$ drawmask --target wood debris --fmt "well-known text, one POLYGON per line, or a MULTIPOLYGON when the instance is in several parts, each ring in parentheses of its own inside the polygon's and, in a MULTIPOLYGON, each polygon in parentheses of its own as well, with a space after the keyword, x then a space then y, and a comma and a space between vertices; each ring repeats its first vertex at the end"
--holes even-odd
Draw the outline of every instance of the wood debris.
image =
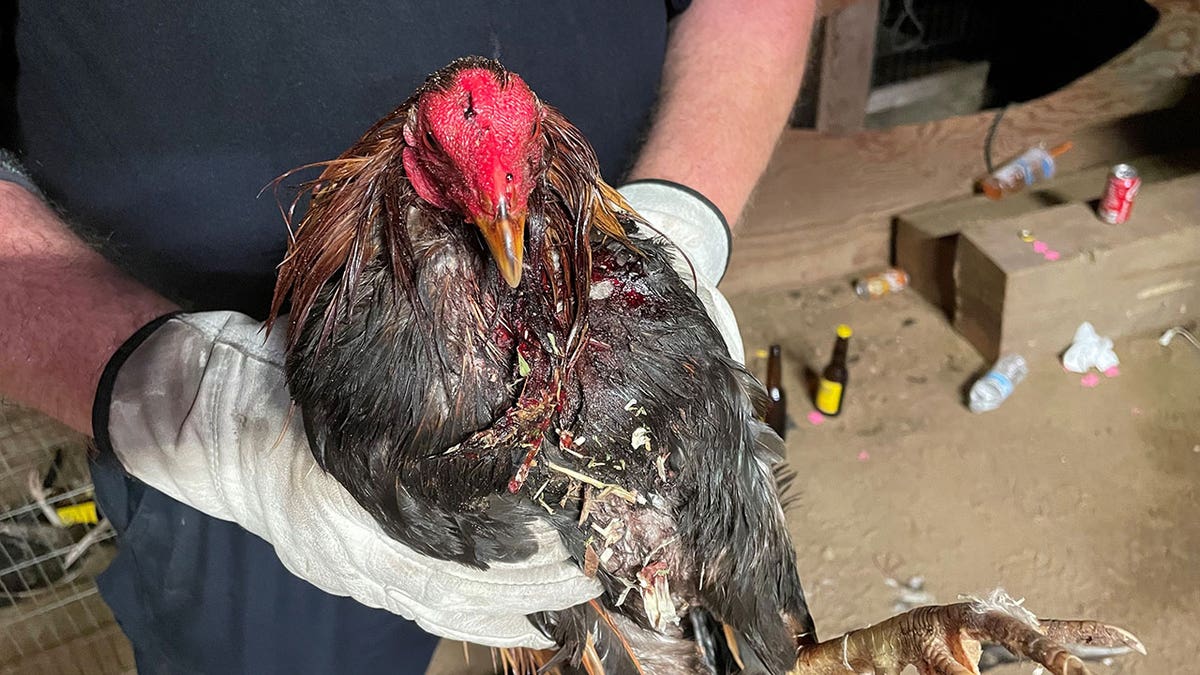
POLYGON ((624 584, 624 589, 620 594, 615 603, 616 608, 622 606, 631 590, 640 587, 637 583, 618 577, 615 578, 623 584, 624 584))
POLYGON ((554 471, 556 471, 576 480, 593 486, 602 490, 606 489, 611 493, 631 503, 636 503, 636 493, 618 485, 607 483, 588 475, 563 466, 559 465, 552 461, 546 460, 546 467, 554 471))
POLYGON ((618 518, 613 517, 606 526, 602 528, 595 522, 591 523, 591 528, 602 537, 606 547, 611 546, 615 544, 624 538, 626 528, 624 522, 618 518))
POLYGON ((647 451, 651 451, 650 432, 645 426, 639 426, 632 433, 630 442, 632 447, 635 448, 644 447, 647 451))
POLYGON ((593 488, 585 485, 583 499, 581 506, 578 524, 582 526, 587 520, 591 513, 593 498, 592 494, 593 488))
POLYGON ((583 570, 586 577, 591 578, 595 577, 601 561, 592 544, 588 543, 585 547, 585 552, 583 570))
POLYGON ((666 464, 669 454, 661 454, 656 457, 655 465, 659 476, 662 482, 667 482, 668 478, 668 472, 666 464))

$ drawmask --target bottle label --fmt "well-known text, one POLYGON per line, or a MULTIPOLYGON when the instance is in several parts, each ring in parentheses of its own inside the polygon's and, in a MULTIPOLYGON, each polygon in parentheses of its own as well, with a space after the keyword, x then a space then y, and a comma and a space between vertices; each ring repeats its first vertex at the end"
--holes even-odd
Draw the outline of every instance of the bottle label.
POLYGON ((996 371, 991 371, 984 378, 995 382, 1001 393, 1001 399, 1005 398, 1011 394, 1015 386, 1008 377, 996 371))
POLYGON ((833 415, 839 412, 842 404, 843 388, 842 384, 822 378, 821 377, 815 399, 816 408, 821 412, 828 415, 833 415))
POLYGON ((1003 166, 995 171, 992 176, 1003 188, 1011 189, 1020 184, 1030 185, 1040 179, 1052 176, 1054 172, 1054 159, 1044 148, 1036 147, 1030 149, 1008 164, 1003 166), (1044 175, 1039 177, 1035 169, 1039 164, 1044 175))

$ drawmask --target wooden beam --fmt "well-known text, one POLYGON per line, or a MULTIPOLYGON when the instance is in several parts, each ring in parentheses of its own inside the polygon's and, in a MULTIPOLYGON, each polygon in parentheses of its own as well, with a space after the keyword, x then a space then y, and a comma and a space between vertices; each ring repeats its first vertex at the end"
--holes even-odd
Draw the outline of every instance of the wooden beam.
POLYGON ((826 18, 816 116, 816 126, 819 131, 842 134, 863 130, 870 90, 879 12, 879 0, 859 0, 848 4, 826 18))
POLYGON ((955 327, 990 361, 1004 353, 1017 352, 1028 358, 1055 355, 1068 346, 1079 323, 1090 320, 1100 334, 1115 338, 1138 333, 1156 333, 1179 322, 1200 306, 1200 228, 1195 224, 1200 211, 1200 173, 1142 187, 1129 222, 1113 226, 1098 219, 1090 203, 1071 203, 1016 217, 970 226, 963 231, 955 267, 956 295, 955 327), (1047 259, 1018 235, 1026 228, 1059 255, 1047 259))

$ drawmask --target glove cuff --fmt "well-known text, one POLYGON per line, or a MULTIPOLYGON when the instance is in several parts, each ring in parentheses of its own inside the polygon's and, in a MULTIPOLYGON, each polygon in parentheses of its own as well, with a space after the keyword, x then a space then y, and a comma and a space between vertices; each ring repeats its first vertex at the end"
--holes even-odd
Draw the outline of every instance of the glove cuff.
POLYGON ((732 244, 732 233, 724 216, 712 202, 694 189, 674 182, 658 179, 643 179, 624 184, 619 191, 632 207, 648 219, 651 225, 680 250, 696 269, 715 285, 723 278, 728 265, 732 244))
POLYGON ((9 150, 0 147, 0 181, 9 182, 21 186, 32 194, 45 201, 45 196, 16 154, 9 150))
POLYGON ((99 454, 112 453, 112 447, 109 432, 109 417, 115 380, 121 368, 133 352, 166 322, 182 313, 180 310, 163 315, 151 321, 139 329, 118 348, 107 362, 99 380, 92 410, 92 435, 99 454))

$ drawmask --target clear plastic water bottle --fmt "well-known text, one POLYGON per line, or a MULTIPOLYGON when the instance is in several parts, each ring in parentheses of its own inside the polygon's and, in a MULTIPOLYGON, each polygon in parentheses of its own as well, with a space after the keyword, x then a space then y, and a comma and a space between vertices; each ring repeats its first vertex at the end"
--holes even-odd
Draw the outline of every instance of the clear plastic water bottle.
POLYGON ((1002 356, 988 373, 974 383, 969 394, 969 407, 972 412, 979 413, 995 410, 1011 394, 1016 385, 1020 383, 1028 373, 1028 367, 1023 357, 1016 354, 1007 354, 1002 356))

